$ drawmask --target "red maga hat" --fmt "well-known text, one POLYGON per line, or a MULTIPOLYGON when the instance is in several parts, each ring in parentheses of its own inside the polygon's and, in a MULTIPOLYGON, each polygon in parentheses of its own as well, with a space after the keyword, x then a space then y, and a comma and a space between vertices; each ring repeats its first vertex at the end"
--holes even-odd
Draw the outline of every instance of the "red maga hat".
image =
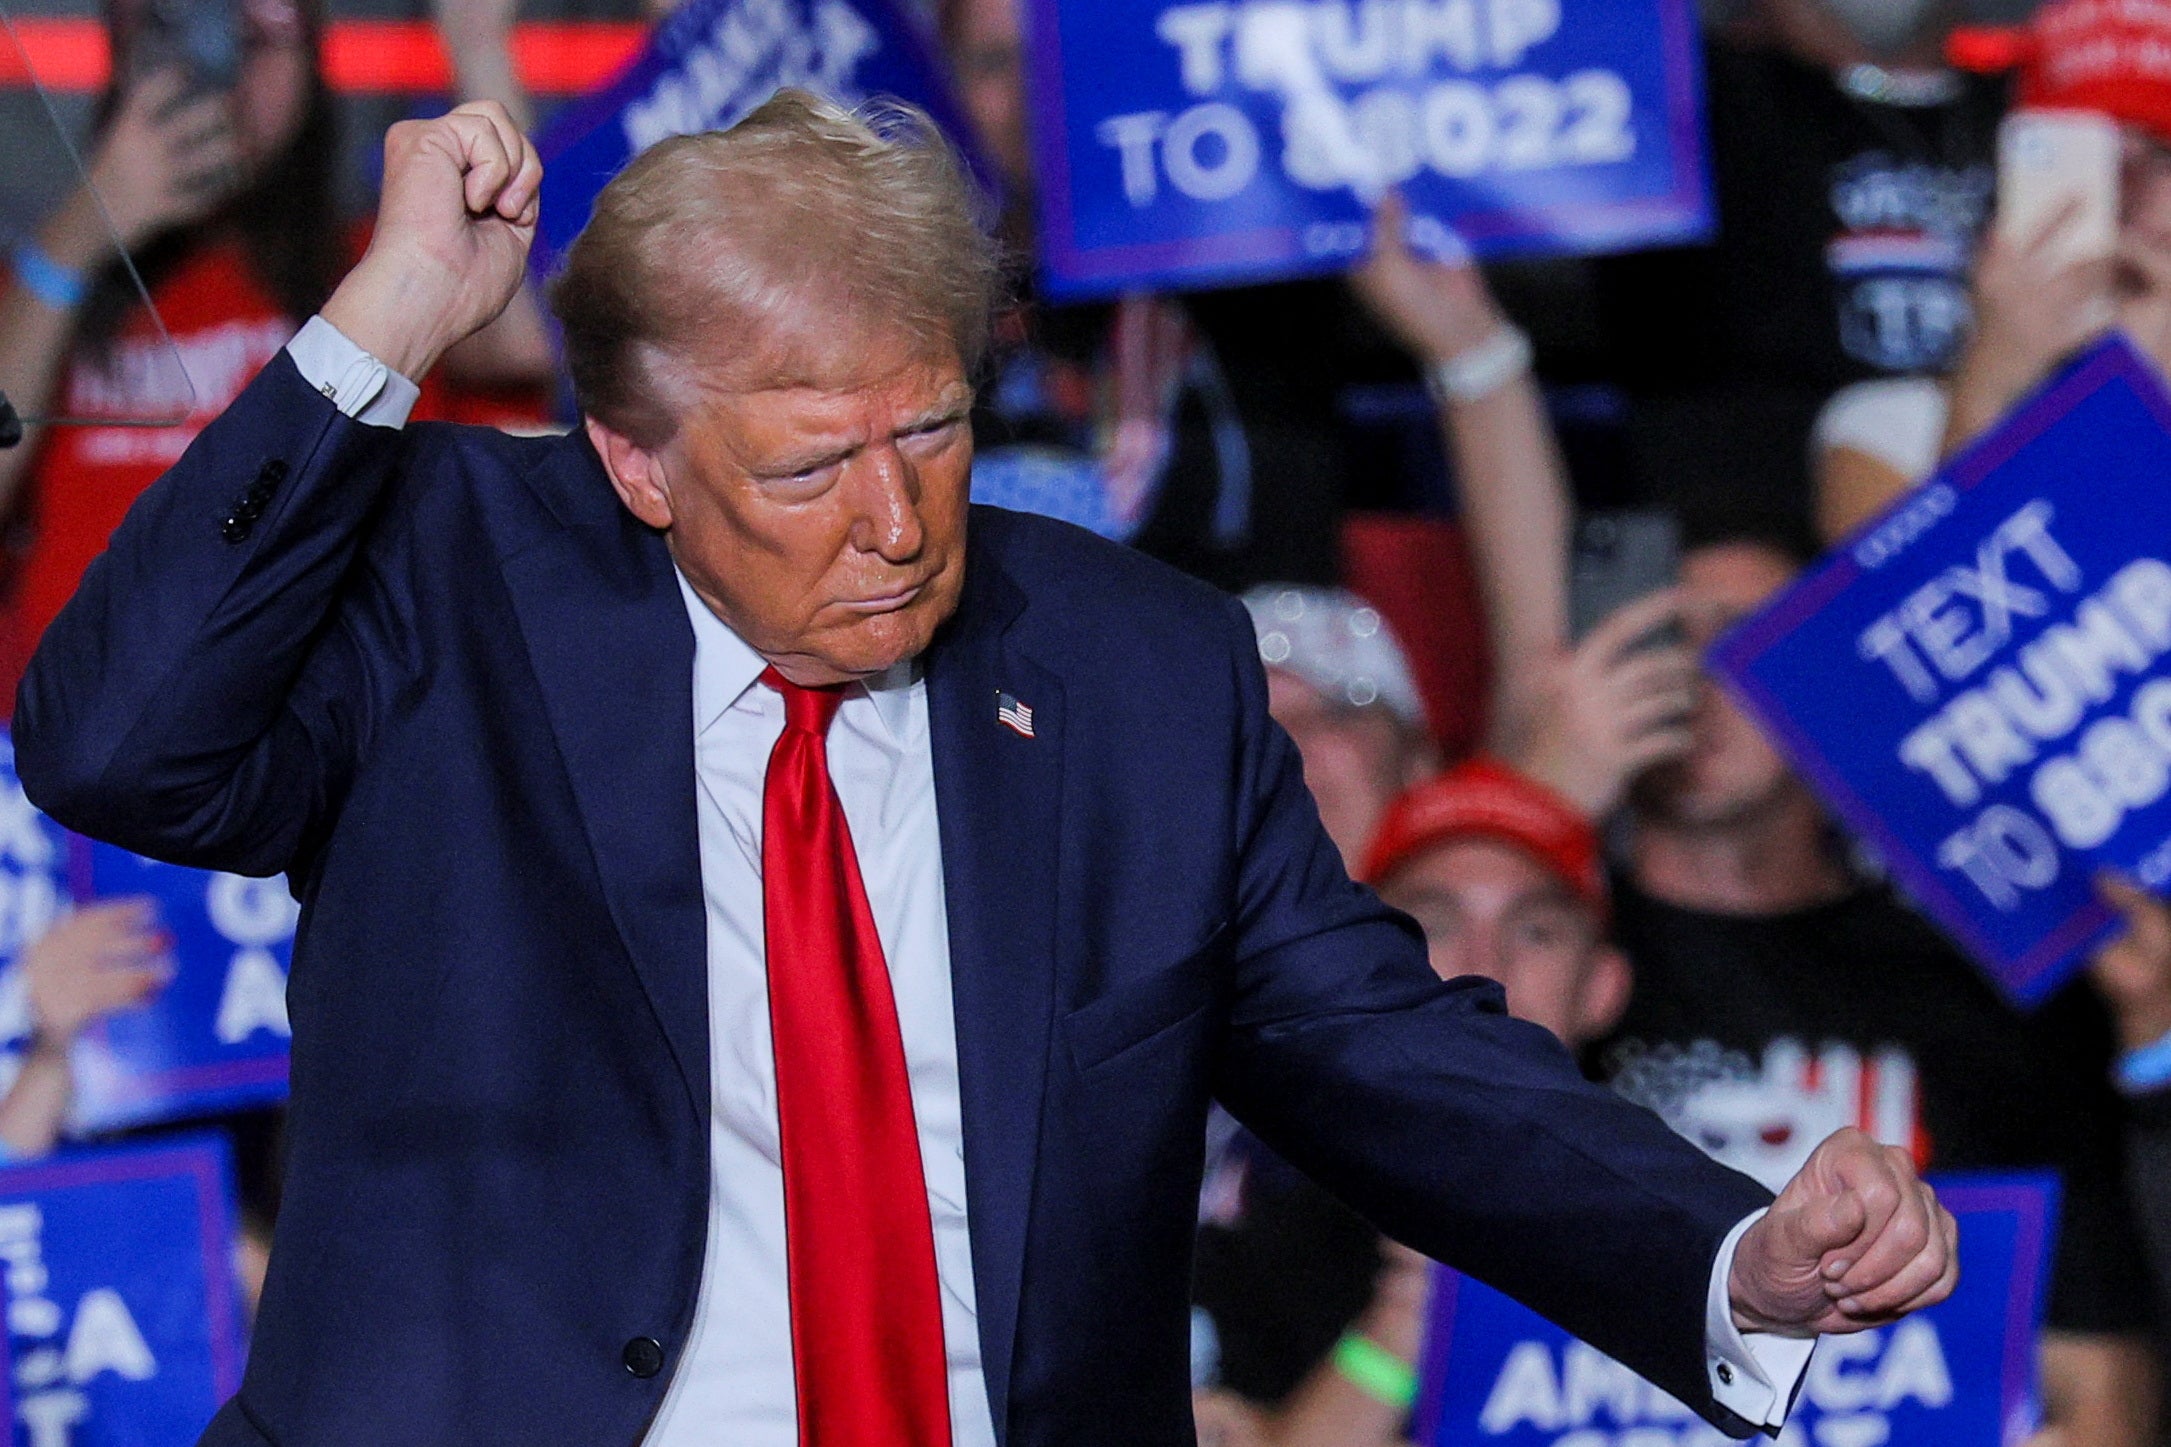
POLYGON ((1368 852, 1362 873, 1368 882, 1378 884, 1413 857, 1441 843, 1472 837, 1495 839, 1526 851, 1565 882, 1578 896, 1602 912, 1607 908, 1607 891, 1597 830, 1580 812, 1548 788, 1497 762, 1474 758, 1404 792, 1390 808, 1368 852))
POLYGON ((1959 68, 1980 72, 2019 71, 2019 104, 2030 108, 2090 110, 2139 126, 2164 139, 2171 140, 2171 0, 2050 0, 2025 27, 1961 27, 1948 40, 1948 58, 1959 68))

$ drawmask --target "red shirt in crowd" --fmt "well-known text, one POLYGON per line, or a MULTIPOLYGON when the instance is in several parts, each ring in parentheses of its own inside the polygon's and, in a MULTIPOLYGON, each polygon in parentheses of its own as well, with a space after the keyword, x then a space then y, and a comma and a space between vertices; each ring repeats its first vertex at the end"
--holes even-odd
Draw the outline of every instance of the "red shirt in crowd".
MULTIPOLYGON (((0 718, 12 712, 14 689, 42 632, 57 615, 136 498, 180 457, 201 430, 225 409, 291 338, 300 323, 286 316, 255 274, 242 243, 234 238, 198 247, 153 289, 152 299, 172 338, 171 350, 145 308, 131 310, 102 364, 78 356, 65 366, 50 413, 71 418, 114 419, 110 424, 48 428, 33 461, 17 514, 28 526, 0 602, 0 718), (139 419, 175 419, 169 426, 124 425, 139 419)), ((471 395, 427 385, 415 416, 510 425, 545 421, 548 408, 530 391, 512 388, 471 395)))

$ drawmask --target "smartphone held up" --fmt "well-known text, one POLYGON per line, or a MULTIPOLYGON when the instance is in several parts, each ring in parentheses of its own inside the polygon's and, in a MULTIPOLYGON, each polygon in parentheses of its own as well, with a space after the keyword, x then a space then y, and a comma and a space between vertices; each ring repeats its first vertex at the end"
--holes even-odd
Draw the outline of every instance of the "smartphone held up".
POLYGON ((1997 225, 2002 240, 2024 247, 2042 238, 2051 249, 2050 259, 2062 265, 2109 258, 2115 251, 2119 229, 2122 140, 2118 122, 2100 113, 2079 110, 2023 109, 2008 115, 1999 127, 1997 225))

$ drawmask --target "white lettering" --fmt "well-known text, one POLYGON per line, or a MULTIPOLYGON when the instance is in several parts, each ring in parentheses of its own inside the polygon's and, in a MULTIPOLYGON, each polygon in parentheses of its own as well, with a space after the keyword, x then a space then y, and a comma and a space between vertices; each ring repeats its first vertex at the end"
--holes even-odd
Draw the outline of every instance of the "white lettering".
POLYGON ((1480 1428, 1490 1435, 1500 1435, 1525 1421, 1542 1430, 1557 1430, 1565 1425, 1560 1388, 1555 1376, 1551 1354, 1542 1342, 1526 1341, 1518 1343, 1510 1352, 1479 1416, 1480 1428))
POLYGON ((27 1396, 17 1406, 17 1416, 27 1429, 28 1439, 26 1447, 70 1447, 71 1437, 70 1429, 84 1419, 88 1410, 87 1400, 80 1392, 60 1391, 27 1396))
POLYGON ((1978 802, 1981 791, 1974 778, 1955 753, 1955 742, 1941 714, 1924 721, 1906 735, 1899 746, 1897 757, 1910 768, 1930 775, 1955 807, 1970 808, 1978 802))
POLYGON ((1224 77, 1223 46, 1232 27, 1232 10, 1226 3, 1178 5, 1162 12, 1155 25, 1156 36, 1179 51, 1182 85, 1193 97, 1211 96, 1222 88, 1224 77))
POLYGON ((1232 105, 1216 102, 1191 107, 1170 123, 1162 145, 1163 166, 1172 185, 1182 194, 1199 201, 1223 201, 1243 191, 1256 178, 1260 157, 1260 141, 1246 113, 1232 105), (1219 145, 1202 149, 1201 142, 1215 138, 1219 145))
POLYGON ((81 1386, 107 1370, 129 1381, 145 1381, 157 1373, 157 1363, 123 1299, 111 1288, 99 1288, 86 1292, 79 1301, 65 1350, 65 1369, 69 1382, 81 1386))
POLYGON ((1932 1409, 1947 1407, 1955 1396, 1952 1380, 1935 1328, 1923 1317, 1905 1319, 1893 1331, 1891 1342, 1879 1367, 1875 1403, 1882 1410, 1889 1411, 1910 1399, 1932 1409))
POLYGON ((1158 185, 1154 154, 1154 145, 1166 127, 1166 112, 1152 111, 1107 117, 1099 123, 1096 134, 1102 143, 1119 151, 1123 189, 1127 200, 1134 208, 1148 207, 1157 197, 1158 185))
POLYGON ((221 873, 212 875, 206 890, 206 908, 211 923, 228 941, 241 946, 265 946, 281 942, 293 936, 300 912, 282 878, 264 879, 221 873))
POLYGON ((285 997, 286 977, 275 958, 265 949, 252 946, 235 952, 229 967, 215 1021, 216 1038, 224 1045, 238 1044, 259 1030, 268 1030, 279 1036, 292 1037, 285 997))

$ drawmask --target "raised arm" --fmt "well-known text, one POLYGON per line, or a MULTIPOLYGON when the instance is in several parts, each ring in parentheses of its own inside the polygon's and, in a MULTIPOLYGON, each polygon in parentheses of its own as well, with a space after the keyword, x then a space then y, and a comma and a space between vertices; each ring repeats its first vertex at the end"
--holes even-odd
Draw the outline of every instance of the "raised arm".
POLYGON ((1452 457, 1486 611, 1494 668, 1494 698, 1487 745, 1595 819, 1609 814, 1637 773, 1684 752, 1690 741, 1684 722, 1694 702, 1694 659, 1679 645, 1653 645, 1653 636, 1678 620, 1679 599, 1669 594, 1624 607, 1578 647, 1570 647, 1567 569, 1571 496, 1561 456, 1520 336, 1502 317, 1476 267, 1422 261, 1402 241, 1403 207, 1391 198, 1377 216, 1375 252, 1351 279, 1359 296, 1441 384, 1433 388, 1446 445, 1452 457))
MULTIPOLYGON (((1785 1390, 1721 1407, 1737 1374, 1713 1371, 1747 1332, 1792 1337, 1867 1329, 1951 1292, 1953 1227, 1904 1158, 1851 1131, 1827 1141, 1776 1202, 1756 1183, 1710 1160, 1649 1112, 1588 1081, 1549 1031, 1508 1017, 1497 984, 1434 978, 1412 924, 1348 881, 1308 799, 1293 745, 1266 717, 1264 675, 1240 613, 1229 638, 1243 704, 1238 884, 1230 926, 1235 992, 1216 1077, 1217 1095, 1266 1143, 1403 1242, 1514 1295, 1716 1421, 1739 1428, 1729 1411, 1784 1416, 1785 1390)), ((1767 1360, 1754 1337, 1741 1355, 1767 1360)))
MULTIPOLYGON (((512 50, 519 0, 433 0, 433 16, 452 62, 457 96, 462 103, 497 102, 521 131, 532 129, 533 104, 516 71, 512 50)), ((497 318, 451 349, 444 360, 446 374, 457 381, 481 387, 546 386, 556 373, 556 347, 533 279, 522 284, 497 318)))
MULTIPOLYGON (((15 721, 18 772, 30 797, 62 823, 155 856, 208 867, 269 874, 286 868, 333 808, 404 647, 400 600, 385 588, 349 586, 358 554, 384 534, 383 501, 406 460, 401 432, 352 419, 386 383, 385 373, 363 364, 314 385, 280 357, 136 505, 40 645, 19 692, 15 721)), ((410 379, 424 375, 448 346, 489 321, 518 284, 534 222, 540 169, 531 148, 496 106, 394 127, 387 139, 387 180, 372 248, 326 304, 323 319, 384 366, 410 379)))
POLYGON ((1499 349, 1500 366, 1457 394, 1434 388, 1443 435, 1452 460, 1486 610, 1495 674, 1491 746, 1507 752, 1526 727, 1535 699, 1547 689, 1547 668, 1565 652, 1568 630, 1566 567, 1571 505, 1563 463, 1527 358, 1513 366, 1516 333, 1497 308, 1480 272, 1473 265, 1444 265, 1415 257, 1403 239, 1404 208, 1399 197, 1389 197, 1375 218, 1375 250, 1351 280, 1361 299, 1431 376, 1499 349))
MULTIPOLYGON (((184 76, 167 70, 132 83, 97 143, 89 168, 89 185, 75 187, 31 235, 18 243, 0 280, 0 389, 25 418, 54 411, 60 379, 80 313, 98 276, 117 259, 116 244, 130 250, 206 215, 231 195, 243 175, 225 100, 217 96, 186 97, 184 76)), ((22 446, 0 452, 0 511, 10 506, 36 448, 37 431, 34 427, 22 446)))

